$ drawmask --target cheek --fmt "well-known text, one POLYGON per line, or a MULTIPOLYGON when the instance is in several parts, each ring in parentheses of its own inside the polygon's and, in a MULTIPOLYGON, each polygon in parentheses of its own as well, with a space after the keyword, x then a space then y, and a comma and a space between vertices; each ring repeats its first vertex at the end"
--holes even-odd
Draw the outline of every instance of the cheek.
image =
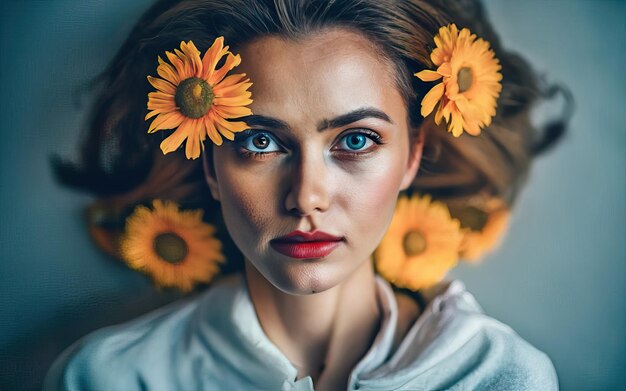
POLYGON ((359 205, 361 209, 360 214, 363 220, 361 226, 368 227, 368 231, 373 233, 384 231, 388 223, 389 218, 395 207, 397 196, 399 192, 399 182, 397 178, 391 175, 385 175, 372 182, 372 186, 367 189, 361 196, 362 199, 359 205))
POLYGON ((257 243, 262 235, 268 235, 269 222, 277 216, 276 203, 277 198, 275 181, 271 178, 265 178, 261 180, 257 177, 251 177, 246 170, 241 170, 234 164, 227 163, 221 164, 217 163, 216 168, 216 173, 219 185, 220 198, 223 217, 230 234, 237 245, 243 250, 252 243, 257 243))
POLYGON ((369 244, 377 244, 382 238, 389 224, 394 211, 406 163, 402 153, 389 155, 372 162, 372 168, 355 178, 345 180, 343 186, 351 191, 345 193, 344 203, 350 212, 348 218, 352 221, 352 225, 359 233, 359 238, 367 238, 369 244))

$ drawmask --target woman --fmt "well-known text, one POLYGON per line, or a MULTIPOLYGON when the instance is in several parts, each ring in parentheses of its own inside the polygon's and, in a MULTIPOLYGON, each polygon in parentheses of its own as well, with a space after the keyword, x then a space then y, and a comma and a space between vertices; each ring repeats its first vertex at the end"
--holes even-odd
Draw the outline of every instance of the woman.
MULTIPOLYGON (((66 165, 57 167, 62 179, 109 198, 92 213, 118 222, 130 214, 124 208, 154 198, 169 198, 186 205, 201 205, 211 221, 225 230, 240 254, 244 264, 229 255, 226 270, 242 269, 196 298, 169 306, 130 323, 95 332, 66 351, 49 372, 45 387, 52 389, 222 389, 303 390, 366 389, 389 390, 490 389, 557 389, 557 378, 550 360, 503 324, 486 316, 459 280, 447 283, 421 277, 433 273, 439 278, 451 264, 447 260, 433 272, 429 264, 407 273, 412 266, 384 256, 382 240, 389 227, 400 192, 425 193, 446 202, 453 215, 469 228, 486 213, 466 213, 491 204, 511 205, 533 157, 557 137, 536 135, 527 118, 531 103, 540 95, 534 77, 522 59, 502 50, 478 3, 471 1, 218 1, 196 0, 178 2, 161 0, 144 15, 104 75, 106 86, 96 103, 80 172, 66 165), (452 75, 440 65, 456 60, 442 57, 448 37, 464 37, 452 22, 464 26, 492 45, 481 66, 466 65, 452 75), (447 106, 454 94, 470 93, 481 79, 488 90, 473 119, 461 106, 447 106), (159 78, 144 76, 154 74, 154 58, 179 45, 181 49, 159 61, 159 78), (166 135, 158 140, 165 156, 152 157, 156 137, 145 135, 146 130, 166 135), (166 184, 164 165, 182 173, 166 184), (376 271, 401 288, 414 288, 417 293, 393 289, 376 271), (189 162, 177 159, 182 144, 189 162), (196 46, 209 52, 200 62, 196 46), (221 48, 225 41, 240 58, 221 48), (372 256, 376 249, 381 261, 374 267, 372 256), (149 102, 146 116, 145 94, 153 90, 149 102), (236 65, 238 74, 224 78, 236 65)), ((173 234, 152 243, 155 248, 168 241, 172 259, 182 259, 189 250, 173 234)), ((431 245, 422 237, 405 238, 405 250, 412 249, 431 245)), ((443 238, 461 246, 462 238, 454 222, 443 238)), ((132 239, 121 239, 121 255, 132 259, 132 239)), ((117 251, 113 241, 95 235, 113 254, 117 251)), ((212 269, 195 280, 207 282, 217 269, 212 269)), ((465 36, 469 44, 486 42, 465 36)))

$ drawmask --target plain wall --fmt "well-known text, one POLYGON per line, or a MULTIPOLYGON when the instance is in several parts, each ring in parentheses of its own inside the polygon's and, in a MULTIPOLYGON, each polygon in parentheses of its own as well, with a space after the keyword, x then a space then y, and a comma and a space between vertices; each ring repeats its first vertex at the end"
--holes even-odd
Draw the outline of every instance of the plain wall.
MULTIPOLYGON (((555 364, 563 390, 626 390, 626 284, 626 212, 626 86, 624 70, 626 66, 626 3, 621 1, 488 1, 486 7, 506 47, 522 52, 546 79, 567 84, 575 96, 577 108, 568 137, 553 151, 536 161, 529 181, 516 206, 511 227, 502 247, 477 267, 463 264, 450 274, 464 280, 488 314, 512 326, 523 337, 549 355, 555 364)), ((148 7, 152 0, 32 0, 0 2, 0 329, 0 389, 38 389, 49 364, 66 346, 93 329, 124 321, 181 296, 175 293, 156 292, 148 279, 98 252, 88 238, 81 213, 89 198, 61 187, 53 181, 48 159, 52 153, 73 157, 86 111, 78 99, 87 82, 105 67, 140 14, 148 7)))

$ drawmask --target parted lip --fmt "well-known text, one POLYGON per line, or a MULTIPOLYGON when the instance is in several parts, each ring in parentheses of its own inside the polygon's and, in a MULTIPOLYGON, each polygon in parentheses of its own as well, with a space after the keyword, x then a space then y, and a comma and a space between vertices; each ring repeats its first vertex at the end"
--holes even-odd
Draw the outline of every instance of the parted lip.
POLYGON ((293 243, 304 242, 317 242, 340 241, 344 238, 336 236, 317 230, 312 232, 308 232, 297 230, 286 235, 273 239, 272 242, 289 242, 293 243))

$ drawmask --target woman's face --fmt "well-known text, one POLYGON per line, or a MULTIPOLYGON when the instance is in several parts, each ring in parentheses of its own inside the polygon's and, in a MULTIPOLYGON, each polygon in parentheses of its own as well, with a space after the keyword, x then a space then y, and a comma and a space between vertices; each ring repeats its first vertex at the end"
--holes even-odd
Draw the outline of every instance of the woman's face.
POLYGON ((251 88, 254 101, 251 106, 254 115, 246 119, 252 130, 237 134, 236 140, 213 148, 214 176, 206 176, 213 196, 220 201, 225 222, 232 238, 249 262, 278 289, 291 294, 307 294, 326 290, 346 280, 354 271, 368 262, 390 223, 399 191, 409 185, 417 170, 421 153, 421 144, 410 154, 407 109, 393 79, 393 69, 365 37, 345 30, 329 30, 312 37, 296 41, 267 36, 240 49, 242 61, 236 73, 245 72, 254 84, 251 88), (285 241, 276 240, 296 230, 305 232, 322 231, 336 238, 302 244, 302 234, 285 241))

